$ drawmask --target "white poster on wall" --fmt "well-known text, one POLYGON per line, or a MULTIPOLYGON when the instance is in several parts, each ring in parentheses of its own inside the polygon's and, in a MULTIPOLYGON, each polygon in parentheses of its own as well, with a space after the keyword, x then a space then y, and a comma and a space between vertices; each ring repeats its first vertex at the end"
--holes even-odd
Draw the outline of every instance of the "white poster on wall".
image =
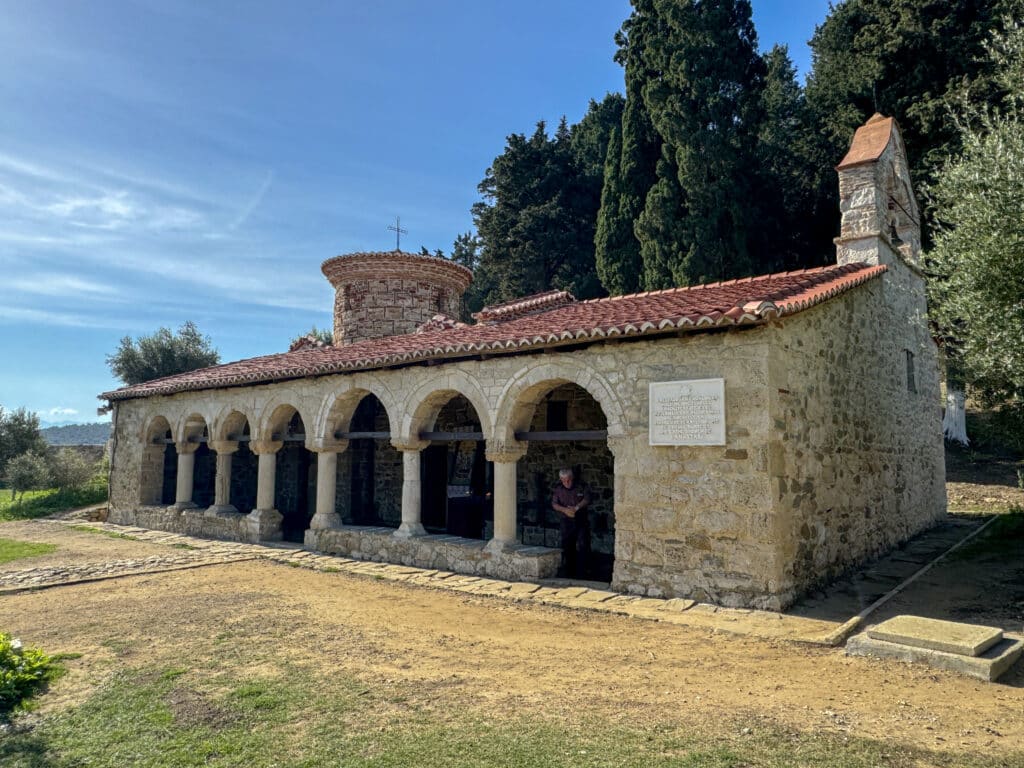
POLYGON ((649 386, 649 443, 653 446, 722 446, 726 444, 725 433, 725 412, 724 379, 709 379, 661 382, 652 382, 649 386))

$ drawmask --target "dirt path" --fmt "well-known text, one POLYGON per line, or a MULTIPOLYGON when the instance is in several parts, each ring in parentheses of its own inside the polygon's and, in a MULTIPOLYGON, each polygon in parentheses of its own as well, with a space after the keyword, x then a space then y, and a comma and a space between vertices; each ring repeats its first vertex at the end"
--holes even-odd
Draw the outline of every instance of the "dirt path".
MULTIPOLYGON (((0 598, 0 627, 50 651, 83 653, 46 701, 46 707, 62 707, 79 699, 120 665, 129 663, 173 666, 182 659, 202 660, 220 637, 244 638, 242 645, 263 649, 324 672, 345 671, 375 686, 406 685, 427 703, 479 707, 495 717, 504 712, 571 719, 583 712, 631 724, 671 722, 718 728, 768 721, 789 729, 837 731, 944 751, 998 754, 1024 748, 1024 671, 1019 667, 1000 685, 985 684, 917 666, 843 656, 842 651, 740 637, 704 630, 404 585, 339 573, 323 573, 266 562, 243 562, 8 595, 0 598)), ((131 543, 92 534, 85 546, 116 549, 131 543)), ((80 532, 70 531, 64 545, 73 550, 80 532)), ((0 525, 0 535, 10 536, 11 529, 0 525)))

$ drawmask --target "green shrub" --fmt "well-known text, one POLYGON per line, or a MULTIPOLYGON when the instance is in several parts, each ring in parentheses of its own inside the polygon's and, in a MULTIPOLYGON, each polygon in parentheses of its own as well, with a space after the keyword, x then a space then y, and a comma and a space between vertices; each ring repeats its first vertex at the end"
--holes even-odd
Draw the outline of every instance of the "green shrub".
POLYGON ((54 667, 52 660, 40 650, 23 647, 20 641, 4 633, 0 633, 0 717, 4 717, 30 697, 51 678, 54 667))

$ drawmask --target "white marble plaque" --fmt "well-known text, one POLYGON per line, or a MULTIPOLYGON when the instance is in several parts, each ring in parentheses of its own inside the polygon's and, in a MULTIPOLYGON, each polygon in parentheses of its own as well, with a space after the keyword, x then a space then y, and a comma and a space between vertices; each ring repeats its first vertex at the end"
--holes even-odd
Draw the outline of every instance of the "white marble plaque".
POLYGON ((725 413, 724 378, 650 383, 649 388, 649 445, 725 445, 725 413))

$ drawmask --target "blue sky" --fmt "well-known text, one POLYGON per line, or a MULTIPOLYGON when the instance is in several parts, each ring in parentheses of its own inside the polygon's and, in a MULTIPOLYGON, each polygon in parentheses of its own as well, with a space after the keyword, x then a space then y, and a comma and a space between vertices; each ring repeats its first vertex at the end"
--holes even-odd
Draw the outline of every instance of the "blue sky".
MULTIPOLYGON (((121 0, 0 0, 0 406, 26 406, 48 422, 96 421, 97 393, 119 386, 104 363, 123 335, 139 336, 192 319, 214 342, 225 361, 285 350, 291 338, 313 325, 330 328, 332 293, 318 266, 334 254, 394 247, 388 225, 401 215, 405 249, 449 249, 456 235, 471 229, 470 206, 479 198, 475 187, 511 132, 531 132, 536 121, 579 120, 591 99, 622 89, 623 73, 613 61, 615 32, 629 12, 628 0, 411 0, 262 2, 121 0)), ((785 42, 802 74, 810 67, 806 42, 827 13, 828 0, 753 1, 761 48, 785 42)))

